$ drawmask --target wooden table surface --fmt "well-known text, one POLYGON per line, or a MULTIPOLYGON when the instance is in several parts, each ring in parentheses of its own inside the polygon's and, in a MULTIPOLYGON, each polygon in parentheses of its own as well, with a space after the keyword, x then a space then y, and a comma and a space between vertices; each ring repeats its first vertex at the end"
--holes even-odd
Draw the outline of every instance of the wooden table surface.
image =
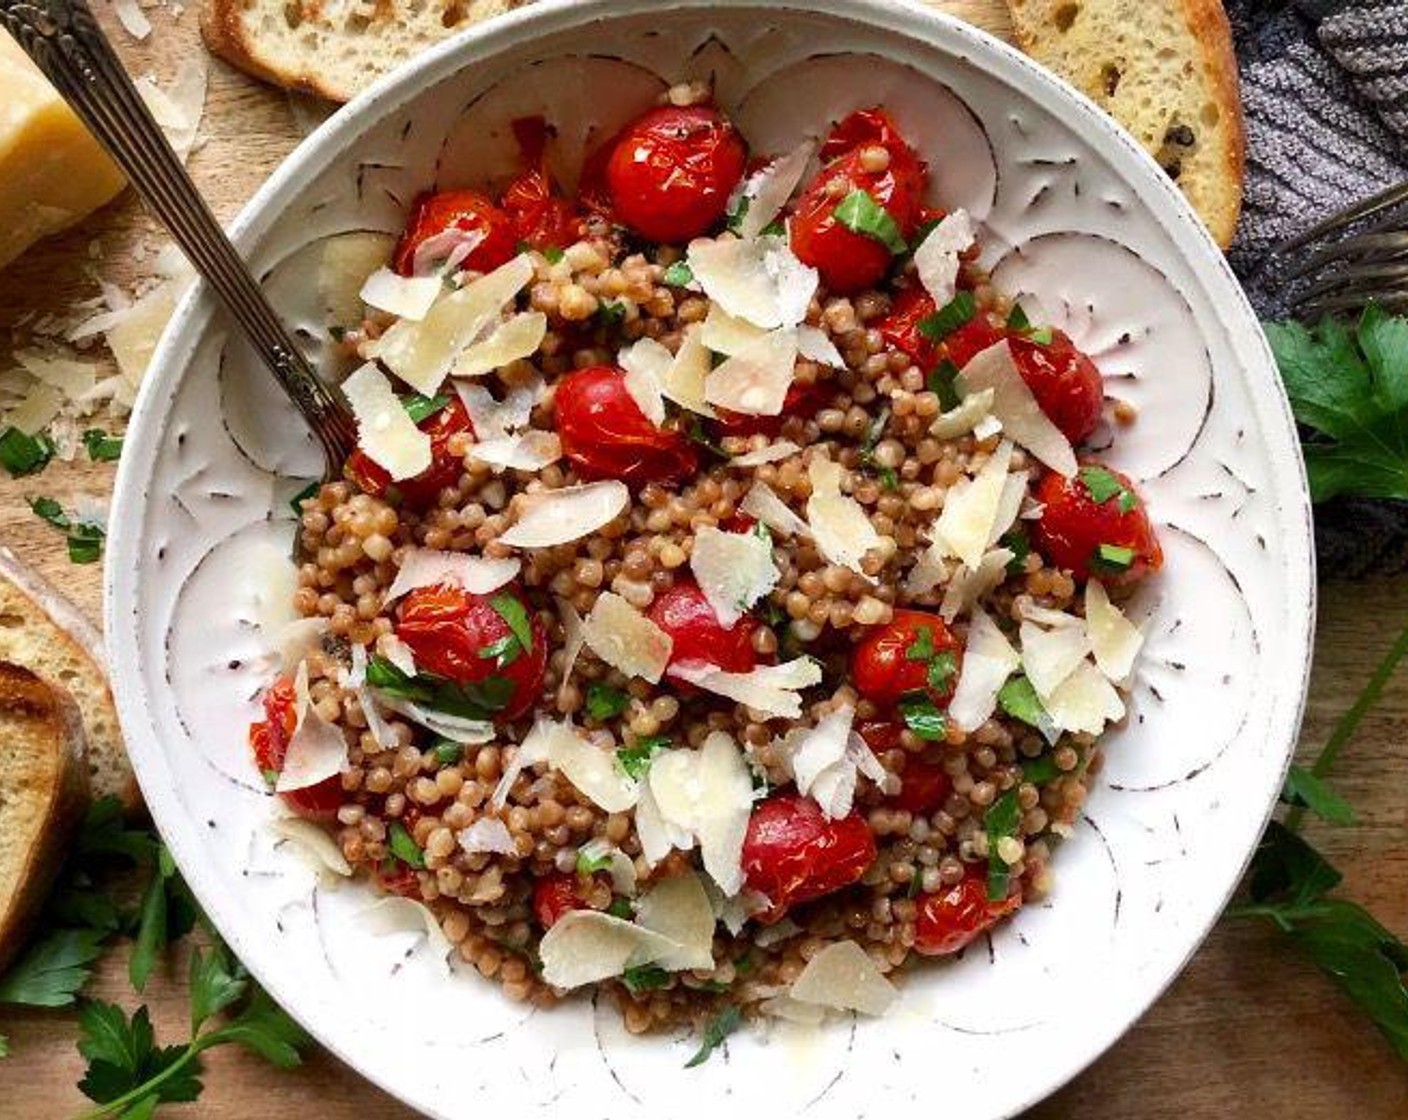
MULTIPOLYGON (((1239 1115, 1295 1120, 1375 1120, 1408 1115, 1408 1070, 1340 992, 1273 932, 1230 921, 1217 928, 1178 980, 1133 1030, 1097 1063, 1030 1116, 1138 1120, 1239 1115)), ((1408 734, 1408 676, 1394 680, 1340 763, 1334 784, 1354 803, 1360 823, 1348 829, 1311 825, 1309 835, 1345 873, 1345 891, 1400 933, 1408 932, 1408 796, 1399 777, 1408 734)), ((128 195, 74 232, 40 246, 0 274, 0 366, 8 358, 9 335, 28 312, 63 312, 76 301, 97 294, 96 276, 130 286, 165 239, 128 195)), ((298 1072, 278 1072, 243 1052, 226 1048, 207 1056, 207 1088, 199 1104, 173 1114, 222 1119, 404 1118, 412 1114, 320 1050, 298 1072)), ((208 140, 191 157, 190 168, 219 217, 228 220, 299 139, 286 97, 212 60, 203 134, 208 140)), ((1365 680, 1408 613, 1408 579, 1326 584, 1322 589, 1316 662, 1301 753, 1308 758, 1365 680)), ((81 1073, 73 1014, 0 1008, 0 1034, 10 1037, 11 1056, 0 1065, 0 1115, 39 1119, 73 1114, 86 1103, 74 1087, 81 1073)), ((45 492, 69 504, 77 494, 103 495, 112 487, 112 466, 54 463, 39 478, 0 481, 0 539, 40 567, 96 620, 100 614, 100 571, 69 564, 60 536, 31 515, 21 498, 45 492)), ((164 8, 151 11, 156 34, 140 45, 114 27, 113 33, 129 69, 168 81, 182 60, 201 52, 194 10, 177 15, 164 8)), ((187 1037, 184 962, 176 959, 150 983, 145 997, 163 1042, 187 1037)), ((124 951, 105 960, 90 992, 133 1009, 139 1001, 126 982, 124 951)), ((938 5, 1003 35, 1008 29, 1002 0, 949 0, 938 5)), ((1099 961, 1085 963, 1098 984, 1099 961)))

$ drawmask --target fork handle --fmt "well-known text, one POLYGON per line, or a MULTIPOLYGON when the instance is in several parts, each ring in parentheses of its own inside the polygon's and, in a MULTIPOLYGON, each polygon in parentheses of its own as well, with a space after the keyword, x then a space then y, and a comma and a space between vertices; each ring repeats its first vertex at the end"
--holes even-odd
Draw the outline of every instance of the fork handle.
POLYGON ((330 476, 337 475, 355 443, 355 425, 345 405, 311 368, 260 289, 255 278, 214 217, 132 83, 85 0, 0 0, 0 27, 6 27, 126 175, 145 204, 162 221, 200 274, 210 283, 322 443, 330 476))

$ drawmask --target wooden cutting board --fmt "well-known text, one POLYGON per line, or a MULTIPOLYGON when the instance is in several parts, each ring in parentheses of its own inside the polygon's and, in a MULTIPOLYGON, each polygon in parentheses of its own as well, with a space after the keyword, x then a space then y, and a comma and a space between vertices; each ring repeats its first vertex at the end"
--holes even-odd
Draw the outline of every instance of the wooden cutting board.
MULTIPOLYGON (((1334 988, 1276 937, 1255 927, 1220 926, 1168 994, 1114 1050, 1033 1116, 1136 1119, 1220 1117, 1238 1100, 1244 1114, 1270 1117, 1375 1120, 1408 1115, 1408 1076, 1373 1030, 1334 988)), ((1384 781, 1408 731, 1408 685, 1393 684, 1342 766, 1338 786, 1355 802, 1361 826, 1314 837, 1346 872, 1350 892, 1394 928, 1408 931, 1408 811, 1400 784, 1384 781)), ((149 272, 155 252, 167 240, 128 195, 63 237, 41 244, 0 275, 0 364, 7 363, 10 343, 24 344, 23 323, 97 295, 99 278, 128 289, 149 272)), ((411 1114, 325 1053, 316 1052, 299 1072, 282 1073, 243 1053, 221 1050, 207 1057, 207 1088, 199 1103, 174 1114, 222 1120, 398 1119, 411 1114)), ((202 146, 190 157, 190 170, 220 219, 228 221, 300 138, 287 97, 211 59, 202 146)), ((1401 581, 1327 587, 1322 599, 1317 669, 1309 710, 1306 743, 1317 744, 1379 657, 1384 619, 1408 618, 1408 583, 1401 581)), ((0 1007, 0 1035, 9 1036, 11 1056, 0 1063, 1 1115, 41 1119, 72 1114, 86 1104, 74 1087, 84 1067, 74 1048, 76 1028, 72 1011, 40 1012, 0 1007)), ((36 478, 0 481, 0 540, 33 562, 96 619, 100 618, 101 570, 71 565, 59 535, 32 515, 23 499, 45 493, 69 506, 78 495, 108 495, 115 470, 110 464, 54 464, 36 478)), ((195 10, 150 9, 155 34, 137 44, 117 26, 109 5, 95 2, 130 71, 168 83, 186 58, 202 57, 195 10)), ((185 960, 173 960, 138 998, 126 981, 125 951, 106 960, 89 994, 133 1009, 145 999, 164 1044, 186 1038, 185 960)), ((1011 30, 1003 0, 947 0, 934 5, 1005 37, 1011 30)), ((1097 984, 1099 963, 1075 961, 1071 967, 1088 968, 1097 984)), ((932 1085, 934 1104, 942 1102, 942 1085, 932 1085)))

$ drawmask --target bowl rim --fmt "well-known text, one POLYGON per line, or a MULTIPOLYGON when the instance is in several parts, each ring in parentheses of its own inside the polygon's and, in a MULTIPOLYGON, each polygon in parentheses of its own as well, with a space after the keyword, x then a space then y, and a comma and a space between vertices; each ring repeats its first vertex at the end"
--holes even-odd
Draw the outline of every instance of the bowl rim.
MULTIPOLYGON (((1299 652, 1299 685, 1289 704, 1282 684, 1267 723, 1266 741, 1281 743, 1281 762, 1260 820, 1258 836, 1275 809, 1276 796, 1292 760, 1306 704, 1316 621, 1315 559, 1308 482, 1294 437, 1294 420, 1267 341, 1230 266, 1186 198, 1139 143, 1086 95, 989 32, 927 5, 876 0, 829 0, 820 14, 869 25, 912 40, 969 45, 983 68, 1025 98, 1041 92, 1121 150, 1126 177, 1131 159, 1159 201, 1149 208, 1180 224, 1190 265, 1201 287, 1222 287, 1235 305, 1221 316, 1228 329, 1251 325, 1257 362, 1243 369, 1248 391, 1261 409, 1279 409, 1292 451, 1273 467, 1291 470, 1301 513, 1294 538, 1281 540, 1288 576, 1302 583, 1307 605, 1303 615, 1293 610, 1284 661, 1299 652)), ((148 715, 135 622, 138 616, 140 520, 155 452, 152 441, 130 441, 115 480, 103 584, 105 642, 114 696, 132 764, 154 822, 204 910, 259 983, 276 999, 285 985, 269 982, 258 952, 242 952, 232 904, 193 854, 195 828, 163 768, 164 748, 148 715)), ((288 154, 227 226, 231 238, 245 255, 297 192, 306 166, 322 167, 389 105, 392 110, 424 88, 448 78, 460 67, 545 34, 588 24, 593 17, 620 17, 660 11, 656 0, 538 0, 434 45, 378 81, 332 115, 288 154)), ((204 281, 197 281, 181 300, 154 353, 128 424, 134 434, 157 428, 200 340, 209 334, 219 304, 204 281)), ((1166 991, 1207 939, 1256 851, 1252 844, 1208 920, 1191 928, 1187 948, 1147 993, 1095 1035, 1079 1062, 1039 1080, 1012 1116, 1050 1096, 1103 1056, 1166 991)), ((409 1107, 422 1108, 383 1070, 365 1068, 340 1045, 334 1023, 309 1015, 292 987, 280 1004, 314 1039, 355 1072, 409 1107)), ((817 14, 818 6, 797 0, 674 0, 671 9, 739 8, 817 14)))

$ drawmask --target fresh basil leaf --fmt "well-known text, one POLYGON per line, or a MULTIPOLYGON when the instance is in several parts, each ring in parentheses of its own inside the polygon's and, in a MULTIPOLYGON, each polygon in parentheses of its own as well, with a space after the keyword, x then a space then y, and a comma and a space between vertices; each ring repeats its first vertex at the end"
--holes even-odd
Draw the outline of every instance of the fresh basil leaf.
POLYGON ((1051 752, 1047 752, 1033 759, 1025 759, 1021 760, 1022 780, 1036 786, 1044 785, 1067 773, 1058 767, 1051 752))
POLYGON ((1300 766, 1292 766, 1288 772, 1281 797, 1286 803, 1305 807, 1329 823, 1344 825, 1352 824, 1355 819, 1354 812, 1346 800, 1329 788, 1327 784, 1310 770, 1300 766))
POLYGON ((14 477, 21 477, 37 473, 49 463, 55 452, 55 445, 46 434, 29 435, 12 425, 0 432, 0 464, 14 477))
POLYGON ((1125 488, 1116 476, 1106 468, 1094 465, 1081 467, 1077 474, 1092 499, 1098 504, 1102 504, 1119 495, 1125 488))
POLYGON ((926 662, 935 655, 936 649, 933 639, 932 628, 928 626, 921 626, 915 637, 905 651, 905 660, 915 662, 926 662))
POLYGON ((1101 544, 1096 548, 1091 560, 1092 566, 1105 572, 1119 573, 1128 571, 1132 565, 1135 557, 1134 548, 1109 544, 1101 544))
POLYGON ((988 839, 988 901, 1002 901, 1007 897, 1010 884, 1010 866, 998 855, 998 842, 1003 838, 1015 836, 1021 820, 1021 809, 1016 788, 1006 791, 996 799, 984 815, 984 829, 988 839))
POLYGON ((939 397, 941 407, 947 410, 958 406, 960 400, 956 386, 956 379, 960 371, 953 362, 945 357, 927 376, 927 388, 939 397))
POLYGON ((629 777, 640 780, 647 773, 654 754, 673 745, 668 737, 660 735, 639 739, 633 746, 620 748, 617 752, 617 763, 629 777))
POLYGON ((368 685, 391 696, 407 700, 434 710, 468 719, 491 720, 494 713, 503 709, 511 698, 515 684, 505 676, 493 675, 476 682, 459 683, 429 673, 418 673, 412 678, 382 656, 373 656, 368 662, 366 680, 368 685))
POLYGON ((838 203, 833 213, 836 221, 850 231, 870 238, 884 245, 892 255, 906 252, 908 246, 894 217, 865 190, 855 189, 838 203))
POLYGON ((119 458, 123 447, 123 437, 110 435, 102 429, 87 429, 82 434, 82 440, 91 461, 114 461, 119 458))
POLYGON ((949 335, 969 322, 976 312, 976 302, 971 292, 959 290, 948 304, 918 322, 918 329, 923 336, 933 342, 941 342, 949 335))
POLYGON ((0 1004, 19 1004, 43 1007, 60 1007, 70 1005, 91 975, 91 966, 100 954, 105 932, 92 929, 56 929, 33 942, 0 978, 0 1004))
POLYGON ((497 668, 501 669, 512 663, 522 653, 522 646, 515 634, 509 633, 481 648, 478 652, 478 657, 487 660, 495 660, 497 668))
POLYGON ((424 855, 422 850, 399 820, 393 820, 388 831, 388 849, 393 857, 413 869, 421 870, 426 867, 424 855))
POLYGON ((926 741, 938 741, 944 739, 947 729, 947 721, 945 716, 924 693, 911 693, 901 698, 898 705, 900 713, 907 727, 919 738, 926 741))
MULTIPOLYGON (((606 912, 612 916, 628 921, 632 919, 633 913, 629 899, 616 895, 608 906, 606 912)), ((536 971, 541 972, 541 965, 536 971)))
POLYGON ((607 869, 612 865, 612 855, 607 853, 594 857, 588 855, 584 849, 578 850, 575 867, 578 875, 588 876, 607 869))
POLYGON ((705 1027, 700 1047, 691 1059, 685 1064, 685 1068, 694 1068, 706 1062, 717 1048, 727 1037, 738 1029, 742 1022, 742 1014, 738 1005, 730 1005, 713 1018, 705 1027))
POLYGON ((462 759, 464 751, 463 745, 441 737, 434 745, 434 750, 437 762, 443 766, 453 765, 462 759))
POLYGON ((1001 537, 998 542, 999 546, 1007 549, 1013 553, 1013 558, 1007 563, 1006 572, 1011 575, 1019 574, 1025 570, 1025 564, 1031 550, 1030 538, 1025 528, 1020 525, 1010 530, 1001 537))
POLYGON ((1033 686, 1027 677, 1019 675, 1011 678, 1003 685, 998 694, 998 702, 1003 711, 1010 716, 1038 729, 1048 722, 1049 718, 1033 686))
POLYGON ((450 398, 445 395, 438 395, 431 397, 419 394, 415 394, 402 397, 402 403, 412 422, 418 425, 450 404, 450 398))
POLYGON ((630 699, 629 694, 622 690, 605 684, 599 680, 588 683, 585 696, 585 706, 587 714, 592 720, 605 721, 617 717, 627 708, 630 699))
POLYGON ((667 286, 683 288, 687 287, 694 282, 694 276, 692 270, 686 261, 682 259, 671 264, 663 273, 662 282, 667 286))
POLYGON ((1030 330, 1032 324, 1020 303, 1014 303, 1006 320, 1006 326, 1009 330, 1023 334, 1030 330))
POLYGON ((533 646, 532 622, 524 604, 517 596, 510 592, 501 592, 490 599, 490 606, 507 624, 524 651, 531 650, 533 646))

